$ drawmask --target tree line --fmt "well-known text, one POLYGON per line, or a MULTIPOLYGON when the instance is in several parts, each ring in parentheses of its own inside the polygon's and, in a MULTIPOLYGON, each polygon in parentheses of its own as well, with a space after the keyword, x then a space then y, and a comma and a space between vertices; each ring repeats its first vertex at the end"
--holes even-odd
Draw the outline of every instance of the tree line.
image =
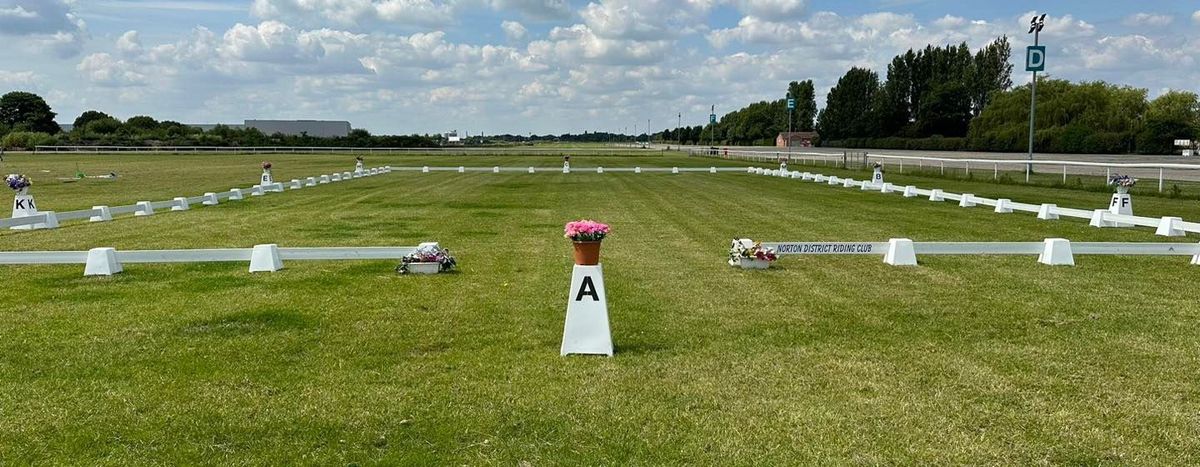
MULTIPOLYGON (((883 78, 870 69, 855 67, 845 73, 827 95, 825 108, 816 114, 815 128, 822 146, 891 149, 968 150, 1022 152, 1028 147, 1030 84, 1012 87, 1011 47, 1006 37, 1000 37, 973 53, 965 43, 912 50, 893 57, 883 78)), ((1200 101, 1193 92, 1169 91, 1149 101, 1147 90, 1101 82, 1072 82, 1045 77, 1039 78, 1034 141, 1035 152, 1173 154, 1175 139, 1196 139, 1200 134, 1200 101)), ((787 129, 786 99, 757 102, 724 116, 717 124, 704 127, 698 142, 737 145, 771 145, 776 135, 787 129)), ((807 101, 812 82, 792 83, 787 96, 800 98, 792 118, 799 131, 810 129, 811 114, 816 113, 815 103, 807 101)))
POLYGON ((149 146, 202 146, 235 147, 266 146, 305 147, 435 147, 440 144, 440 137, 427 135, 373 135, 363 129, 354 129, 346 137, 319 137, 304 135, 266 134, 254 128, 241 128, 219 125, 207 130, 173 121, 160 121, 148 116, 135 116, 123 121, 101 111, 87 110, 74 120, 71 131, 65 133, 54 119, 57 115, 41 97, 31 93, 17 91, 0 96, 0 147, 7 149, 31 149, 37 146, 58 145, 149 146))

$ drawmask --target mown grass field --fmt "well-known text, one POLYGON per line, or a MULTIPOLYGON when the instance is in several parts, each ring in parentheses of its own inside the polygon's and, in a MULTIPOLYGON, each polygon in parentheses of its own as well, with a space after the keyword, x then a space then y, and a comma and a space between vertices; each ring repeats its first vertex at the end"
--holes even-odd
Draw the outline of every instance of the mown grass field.
MULTIPOLYGON (((898 236, 921 241, 1036 241, 1053 236, 1079 241, 1167 241, 1146 229, 1092 229, 1080 220, 1048 221, 806 182, 740 174, 396 173, 146 218, 125 217, 103 224, 69 223, 54 231, 0 232, 0 250, 80 250, 103 245, 124 249, 280 246, 409 245, 434 239, 457 253, 459 272, 430 277, 396 276, 389 261, 294 262, 278 273, 250 275, 243 263, 132 265, 112 278, 84 278, 81 266, 0 266, 4 307, 0 312, 0 464, 528 464, 532 465, 789 464, 1195 464, 1200 461, 1199 290, 1186 257, 1077 257, 1077 267, 1042 267, 1031 257, 922 257, 920 268, 887 267, 878 257, 787 257, 767 271, 740 271, 724 264, 729 239, 879 241, 898 236), (615 230, 602 249, 616 357, 558 357, 572 259, 561 225, 578 217, 607 221, 615 230)), ((29 173, 40 207, 59 211, 193 195, 254 184, 261 156, 9 156, 3 170, 29 173), (58 183, 52 178, 74 174, 76 161, 88 174, 117 171, 119 180, 58 183)), ((1106 206, 1107 194, 888 175, 891 182, 1081 208, 1106 206)), ((375 157, 367 165, 559 166, 558 157, 375 157)), ((270 156, 279 180, 352 169, 348 156, 270 156)), ((722 161, 673 157, 572 157, 573 167, 723 165, 722 161)), ((1135 213, 1200 218, 1198 203, 1138 196, 1135 213)))

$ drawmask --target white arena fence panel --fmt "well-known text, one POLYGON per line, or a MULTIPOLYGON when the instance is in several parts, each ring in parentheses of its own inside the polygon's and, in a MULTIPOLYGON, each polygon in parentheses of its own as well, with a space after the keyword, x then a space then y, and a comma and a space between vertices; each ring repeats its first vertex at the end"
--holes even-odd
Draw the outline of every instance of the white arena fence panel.
MULTIPOLYGON (((209 194, 190 197, 177 197, 171 200, 147 202, 143 201, 131 205, 111 206, 99 206, 88 209, 63 212, 43 211, 33 215, 24 217, 0 219, 0 229, 31 225, 40 228, 57 228, 60 221, 87 220, 98 222, 111 220, 112 216, 125 215, 146 215, 145 206, 149 206, 155 215, 160 212, 176 212, 172 209, 188 210, 204 206, 215 205, 221 201, 233 199, 234 191, 242 192, 242 199, 248 198, 258 185, 251 188, 235 188, 231 190, 213 193, 211 197, 217 203, 205 204, 209 199, 209 194), (184 209, 181 201, 187 201, 184 209)), ((363 176, 367 177, 392 172, 391 166, 384 166, 364 171, 363 176)), ((262 195, 284 192, 283 183, 274 183, 271 188, 262 190, 262 195)))
POLYGON ((470 172, 487 173, 583 173, 591 174, 598 173, 707 173, 746 172, 746 167, 719 167, 715 166, 705 167, 609 167, 605 166, 589 167, 573 167, 566 171, 560 166, 532 167, 528 166, 516 167, 502 167, 498 166, 478 167, 454 166, 398 166, 391 169, 397 171, 413 171, 425 173, 438 172, 445 172, 466 173, 470 172))
POLYGON ((898 194, 908 197, 918 197, 932 201, 956 201, 960 207, 992 207, 994 212, 1000 213, 1023 212, 1035 213, 1040 219, 1050 220, 1065 217, 1089 220, 1090 225, 1097 227, 1106 227, 1135 226, 1155 228, 1158 236, 1184 236, 1187 232, 1200 234, 1200 223, 1188 222, 1176 217, 1165 217, 1157 218, 1116 214, 1104 209, 1087 210, 1062 207, 1052 204, 1034 204, 1015 202, 1008 199, 995 199, 985 198, 966 193, 956 193, 946 192, 940 189, 924 189, 913 186, 902 186, 887 184, 893 189, 886 189, 880 184, 807 172, 794 171, 784 172, 774 169, 750 167, 745 172, 750 173, 797 180, 819 182, 824 183, 827 179, 829 185, 834 185, 835 181, 845 187, 885 194, 898 194), (914 196, 905 195, 910 190, 914 196))
POLYGON ((217 262, 250 262, 250 272, 267 272, 282 269, 282 261, 378 260, 399 260, 416 251, 419 246, 351 247, 279 247, 274 244, 264 244, 247 248, 151 250, 116 250, 112 248, 96 248, 86 251, 34 251, 0 252, 0 265, 34 265, 85 264, 85 275, 109 275, 121 272, 123 264, 217 262))
POLYGON ((884 263, 900 266, 916 265, 916 256, 924 255, 1037 255, 1039 263, 1051 265, 1074 265, 1074 255, 1142 255, 1165 256, 1191 256, 1191 264, 1200 266, 1200 243, 1143 243, 1121 242, 1071 242, 1065 239, 1055 238, 1046 239, 1042 242, 916 242, 903 238, 894 238, 886 242, 761 242, 762 246, 773 249, 780 256, 835 255, 865 255, 884 256, 884 263))
POLYGON ((783 158, 801 164, 844 166, 848 163, 848 154, 858 154, 880 162, 886 170, 896 169, 901 174, 906 168, 920 170, 937 169, 944 173, 948 170, 957 170, 966 174, 982 172, 998 180, 1002 171, 1025 171, 1026 166, 1030 166, 1039 173, 1061 173, 1063 182, 1067 181, 1069 175, 1102 176, 1106 178, 1118 172, 1141 178, 1157 178, 1159 192, 1165 191, 1166 181, 1170 179, 1193 180, 1200 179, 1200 164, 1160 163, 1093 162, 1060 160, 1045 160, 958 158, 898 155, 865 150, 839 153, 804 151, 690 148, 686 151, 691 155, 761 162, 777 162, 783 158))

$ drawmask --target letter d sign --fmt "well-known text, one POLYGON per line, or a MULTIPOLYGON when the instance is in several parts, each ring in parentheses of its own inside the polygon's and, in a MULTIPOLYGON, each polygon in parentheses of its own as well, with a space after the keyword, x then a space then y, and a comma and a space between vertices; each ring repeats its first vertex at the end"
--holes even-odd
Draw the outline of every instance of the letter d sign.
POLYGON ((1026 71, 1034 72, 1045 71, 1045 62, 1046 50, 1045 46, 1027 46, 1026 71))

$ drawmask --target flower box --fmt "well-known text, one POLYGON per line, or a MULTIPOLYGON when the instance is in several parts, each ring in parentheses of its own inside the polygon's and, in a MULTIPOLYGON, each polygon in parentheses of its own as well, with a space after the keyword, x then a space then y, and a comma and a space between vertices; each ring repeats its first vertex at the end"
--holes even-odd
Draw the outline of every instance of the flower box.
POLYGON ((737 261, 738 266, 744 269, 767 269, 771 266, 771 261, 767 260, 747 258, 739 258, 737 261))
POLYGON ((447 272, 455 269, 457 262, 447 249, 442 248, 436 243, 422 243, 414 252, 402 258, 401 263, 395 270, 400 274, 436 274, 440 272, 447 272))
POLYGON ((436 274, 440 272, 442 265, 438 262, 412 262, 407 265, 407 272, 411 274, 436 274))

